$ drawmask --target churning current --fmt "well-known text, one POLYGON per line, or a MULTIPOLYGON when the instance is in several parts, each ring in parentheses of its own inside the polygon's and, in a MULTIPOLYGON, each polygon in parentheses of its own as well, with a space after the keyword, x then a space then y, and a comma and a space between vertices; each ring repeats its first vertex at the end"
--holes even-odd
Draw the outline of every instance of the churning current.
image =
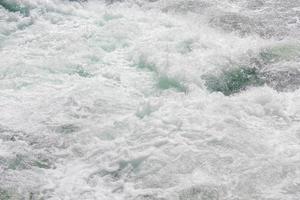
POLYGON ((0 0, 0 200, 300 200, 300 0, 294 0, 76 0, 0 0))

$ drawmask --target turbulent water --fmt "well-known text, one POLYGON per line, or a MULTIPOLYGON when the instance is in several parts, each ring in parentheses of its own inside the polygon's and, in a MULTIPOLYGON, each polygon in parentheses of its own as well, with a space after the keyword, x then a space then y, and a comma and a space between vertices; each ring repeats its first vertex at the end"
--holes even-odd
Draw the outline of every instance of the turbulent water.
POLYGON ((0 200, 300 200, 300 0, 133 0, 129 1, 97 0, 80 1, 56 0, 0 0, 0 200))

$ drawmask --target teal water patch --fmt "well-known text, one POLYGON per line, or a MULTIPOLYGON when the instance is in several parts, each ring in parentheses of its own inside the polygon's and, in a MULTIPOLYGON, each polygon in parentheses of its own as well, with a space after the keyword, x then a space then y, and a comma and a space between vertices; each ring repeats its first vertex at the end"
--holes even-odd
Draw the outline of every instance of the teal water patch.
POLYGON ((152 72, 158 73, 156 66, 153 62, 149 61, 145 56, 140 56, 137 63, 136 64, 137 67, 141 69, 146 69, 152 72))
POLYGON ((241 91, 245 89, 250 86, 259 86, 264 84, 264 80, 259 76, 258 70, 254 68, 241 67, 239 68, 233 68, 226 70, 222 71, 219 75, 207 75, 203 76, 204 80, 205 80, 205 84, 208 90, 214 92, 220 92, 227 96, 241 91))
POLYGON ((103 27, 105 25, 103 21, 102 20, 98 20, 98 22, 97 20, 95 24, 100 27, 103 27))
POLYGON ((158 78, 158 82, 157 85, 159 89, 165 90, 174 88, 176 90, 180 92, 185 92, 185 93, 187 92, 187 88, 178 80, 177 80, 174 78, 166 76, 161 76, 158 78))
POLYGON ((81 68, 79 68, 75 70, 74 73, 80 76, 80 77, 87 78, 91 78, 93 75, 87 71, 81 68))
POLYGON ((16 187, 16 185, 14 189, 14 184, 10 185, 10 183, 3 188, 0 187, 0 200, 30 200, 39 199, 41 200, 45 198, 41 198, 41 197, 39 194, 35 195, 34 193, 29 191, 25 191, 21 189, 16 187))
POLYGON ((11 158, 1 158, 0 156, 0 162, 1 166, 5 166, 7 169, 14 170, 24 170, 31 169, 34 167, 45 169, 49 169, 53 167, 53 166, 50 160, 46 158, 36 157, 38 158, 31 157, 24 155, 18 154, 11 158))
POLYGON ((53 168, 52 163, 50 163, 50 161, 46 159, 42 159, 40 160, 35 160, 32 165, 33 166, 44 169, 49 169, 53 168))
POLYGON ((217 74, 209 74, 202 77, 205 81, 205 84, 208 90, 214 92, 221 92, 227 96, 241 91, 245 89, 250 86, 259 86, 265 84, 269 86, 278 91, 292 91, 298 88, 300 84, 299 71, 292 69, 272 70, 272 66, 276 65, 283 62, 297 61, 300 57, 300 49, 299 45, 286 44, 282 44, 276 46, 268 47, 261 50, 256 56, 254 60, 255 67, 246 67, 245 65, 232 67, 230 69, 224 70, 217 74))
POLYGON ((147 105, 145 106, 141 109, 137 111, 136 116, 142 119, 146 116, 149 116, 153 111, 153 110, 150 105, 147 105))
POLYGON ((185 40, 181 42, 177 45, 177 49, 179 53, 180 52, 182 54, 186 54, 192 51, 192 49, 193 51, 192 46, 194 42, 193 39, 188 39, 186 40, 185 40))
POLYGON ((29 9, 29 8, 22 4, 20 3, 19 5, 17 2, 10 0, 0 0, 0 5, 6 9, 7 10, 11 12, 18 12, 25 16, 28 16, 30 12, 29 9))
POLYGON ((67 65, 67 66, 61 69, 53 69, 49 68, 45 69, 50 73, 55 74, 66 74, 72 76, 76 75, 85 78, 90 78, 94 76, 94 74, 93 74, 86 69, 80 65, 67 65))
POLYGON ((107 52, 113 52, 117 47, 117 45, 112 41, 106 41, 108 42, 104 42, 100 45, 103 50, 107 52))
POLYGON ((180 92, 187 92, 187 89, 184 84, 180 83, 182 82, 173 77, 170 77, 166 75, 159 72, 156 65, 152 62, 148 60, 145 56, 140 56, 137 63, 135 64, 137 68, 144 69, 148 70, 154 73, 157 78, 157 82, 156 84, 157 88, 163 90, 172 89, 172 88, 180 92))
POLYGON ((0 188, 0 199, 3 200, 10 200, 12 198, 8 191, 5 190, 0 188))
POLYGON ((82 66, 80 65, 76 65, 68 67, 65 69, 67 74, 70 75, 77 75, 84 78, 89 78, 93 77, 93 74, 91 73, 86 69, 82 66))
POLYGON ((295 58, 299 58, 300 56, 300 48, 299 46, 291 45, 281 45, 273 47, 263 49, 259 54, 259 58, 262 60, 264 64, 268 64, 278 62, 283 60, 286 61, 294 60, 295 58))

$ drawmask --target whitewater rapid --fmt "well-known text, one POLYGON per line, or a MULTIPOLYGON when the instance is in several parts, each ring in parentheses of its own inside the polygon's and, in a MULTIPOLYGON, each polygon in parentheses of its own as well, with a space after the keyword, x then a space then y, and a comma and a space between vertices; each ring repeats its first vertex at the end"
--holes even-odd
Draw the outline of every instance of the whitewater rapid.
POLYGON ((117 1, 17 0, 0 0, 0 200, 300 200, 300 2, 296 0, 144 0, 117 1))

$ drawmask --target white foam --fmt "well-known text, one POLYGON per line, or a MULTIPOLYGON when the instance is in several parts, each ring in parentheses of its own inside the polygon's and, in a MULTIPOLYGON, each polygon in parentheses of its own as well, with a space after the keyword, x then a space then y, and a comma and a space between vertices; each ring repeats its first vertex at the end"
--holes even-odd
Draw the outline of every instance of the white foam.
MULTIPOLYGON (((239 14, 253 17, 256 11, 244 1, 197 1, 198 10, 189 7, 192 3, 180 1, 129 1, 107 5, 102 1, 82 2, 27 0, 14 2, 21 3, 29 8, 30 14, 26 16, 0 8, 0 195, 18 199, 41 198, 54 200, 59 199, 133 200, 200 199, 296 199, 300 197, 298 189, 300 170, 299 122, 300 116, 299 89, 287 92, 279 92, 266 85, 251 87, 230 96, 225 96, 221 93, 207 91, 202 75, 216 73, 233 65, 248 65, 253 58, 258 59, 262 49, 275 49, 282 45, 292 46, 292 57, 287 56, 288 52, 283 52, 278 62, 265 65, 271 67, 282 66, 286 69, 299 69, 299 55, 293 51, 299 47, 292 37, 297 29, 290 28, 283 41, 278 41, 276 25, 273 38, 262 37, 253 30, 244 35, 218 27, 210 21, 218 12, 239 14)), ((264 8, 275 6, 269 2, 264 8)))

